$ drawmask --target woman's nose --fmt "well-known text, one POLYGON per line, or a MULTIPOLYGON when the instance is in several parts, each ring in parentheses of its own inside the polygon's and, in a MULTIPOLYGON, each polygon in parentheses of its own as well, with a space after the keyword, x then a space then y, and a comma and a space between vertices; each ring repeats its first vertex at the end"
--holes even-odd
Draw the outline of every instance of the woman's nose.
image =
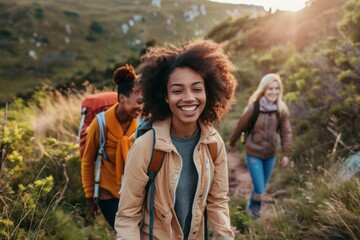
POLYGON ((195 99, 194 95, 190 92, 186 92, 183 98, 183 101, 194 101, 195 99))

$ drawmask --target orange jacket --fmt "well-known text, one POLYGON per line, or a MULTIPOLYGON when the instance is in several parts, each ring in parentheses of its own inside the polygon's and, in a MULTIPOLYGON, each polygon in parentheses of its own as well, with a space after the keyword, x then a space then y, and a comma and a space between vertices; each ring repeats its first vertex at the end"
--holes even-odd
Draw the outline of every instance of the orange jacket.
MULTIPOLYGON (((106 137, 106 150, 110 160, 109 162, 103 158, 102 159, 100 178, 100 187, 109 191, 115 198, 120 198, 119 191, 121 184, 121 180, 123 172, 123 169, 128 151, 131 145, 132 141, 130 136, 135 132, 138 125, 138 122, 136 118, 133 119, 125 135, 122 128, 116 117, 116 109, 118 105, 117 103, 105 112, 105 116, 107 128, 106 137)), ((94 118, 87 131, 86 145, 85 146, 84 154, 81 160, 81 165, 82 185, 85 193, 85 197, 88 198, 93 197, 94 185, 94 174, 95 160, 97 156, 97 152, 99 145, 99 133, 98 122, 96 118, 94 118)))

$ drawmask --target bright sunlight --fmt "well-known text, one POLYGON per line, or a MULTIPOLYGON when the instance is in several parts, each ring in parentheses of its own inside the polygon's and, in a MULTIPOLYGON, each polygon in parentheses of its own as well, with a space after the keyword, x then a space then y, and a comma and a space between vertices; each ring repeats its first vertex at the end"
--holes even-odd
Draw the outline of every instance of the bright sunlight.
POLYGON ((290 0, 292 1, 286 0, 210 0, 214 2, 230 3, 237 4, 241 4, 256 5, 263 6, 266 11, 267 11, 271 8, 273 12, 277 10, 298 11, 305 7, 307 2, 310 0, 290 0))

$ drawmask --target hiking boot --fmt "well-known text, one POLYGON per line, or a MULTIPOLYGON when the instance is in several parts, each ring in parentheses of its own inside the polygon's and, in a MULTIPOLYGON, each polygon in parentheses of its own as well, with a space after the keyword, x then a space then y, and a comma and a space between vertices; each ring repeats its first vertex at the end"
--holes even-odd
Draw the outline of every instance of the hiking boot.
POLYGON ((260 221, 260 212, 256 211, 253 211, 247 208, 245 210, 248 215, 257 221, 260 221))
POLYGON ((247 214, 253 218, 257 221, 261 220, 260 219, 260 215, 261 201, 250 200, 247 205, 245 210, 247 214))

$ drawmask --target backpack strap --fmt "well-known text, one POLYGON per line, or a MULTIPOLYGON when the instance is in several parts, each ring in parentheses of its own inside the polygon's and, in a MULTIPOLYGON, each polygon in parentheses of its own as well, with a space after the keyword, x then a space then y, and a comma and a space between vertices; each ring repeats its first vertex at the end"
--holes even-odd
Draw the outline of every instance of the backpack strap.
POLYGON ((153 135, 153 146, 152 153, 149 165, 147 174, 149 178, 146 187, 146 196, 149 189, 150 188, 149 210, 149 240, 153 240, 153 230, 154 214, 153 207, 154 203, 155 187, 155 178, 162 165, 164 159, 165 153, 166 152, 156 149, 155 148, 156 134, 154 129, 152 129, 154 134, 153 135))
POLYGON ((110 159, 106 151, 106 137, 107 129, 106 124, 105 113, 104 111, 99 113, 96 116, 97 122, 98 120, 99 134, 99 145, 98 154, 100 154, 108 161, 110 161, 110 159))
POLYGON ((211 143, 207 145, 211 156, 213 162, 216 158, 217 156, 217 143, 215 142, 216 143, 211 143))
POLYGON ((106 160, 110 160, 106 152, 106 125, 105 112, 101 112, 95 116, 98 122, 99 134, 99 146, 95 162, 95 170, 94 191, 94 199, 97 200, 99 195, 99 185, 100 181, 101 165, 102 158, 103 156, 106 160))
POLYGON ((259 100, 258 100, 254 102, 254 107, 252 116, 250 122, 249 121, 247 132, 248 130, 248 135, 249 135, 253 128, 256 122, 259 115, 260 109, 260 105, 259 100))
POLYGON ((254 126, 256 122, 260 112, 260 105, 259 100, 258 100, 254 102, 254 106, 252 115, 250 120, 246 128, 242 134, 241 137, 241 141, 244 145, 246 141, 246 139, 250 134, 251 133, 254 126))
MULTIPOLYGON (((207 145, 213 162, 214 162, 217 156, 217 143, 215 142, 216 143, 211 143, 207 145)), ((207 240, 208 238, 208 228, 207 223, 208 219, 207 214, 207 210, 205 206, 204 215, 204 239, 207 240)))
POLYGON ((138 138, 148 131, 152 129, 152 121, 150 120, 144 120, 138 119, 138 126, 135 132, 134 140, 138 138))
POLYGON ((85 108, 84 106, 81 111, 81 113, 82 117, 81 117, 79 129, 77 139, 78 143, 80 143, 80 139, 81 133, 84 123, 87 110, 86 106, 85 108))
POLYGON ((94 190, 93 197, 97 203, 97 201, 99 196, 99 189, 101 166, 101 158, 102 158, 100 154, 98 154, 96 158, 95 165, 95 173, 94 186, 94 190))

